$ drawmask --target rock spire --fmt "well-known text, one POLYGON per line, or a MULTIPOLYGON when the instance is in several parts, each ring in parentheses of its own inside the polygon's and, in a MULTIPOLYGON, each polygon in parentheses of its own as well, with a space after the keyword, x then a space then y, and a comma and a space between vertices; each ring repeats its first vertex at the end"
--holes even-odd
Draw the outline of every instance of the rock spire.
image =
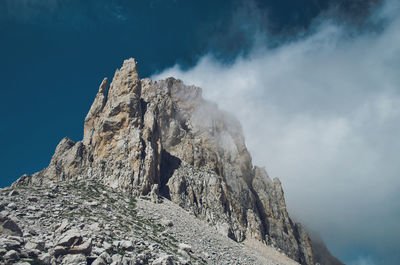
POLYGON ((309 236, 300 224, 294 223, 290 218, 287 211, 282 188, 279 179, 270 179, 264 168, 253 166, 250 155, 245 145, 241 127, 237 120, 226 112, 219 110, 216 105, 203 99, 201 88, 185 85, 182 81, 171 78, 155 82, 147 78, 140 79, 137 68, 137 63, 134 59, 124 60, 123 66, 117 70, 110 85, 107 77, 102 81, 97 94, 85 120, 83 141, 75 142, 65 137, 58 145, 48 167, 35 174, 22 176, 14 185, 39 185, 55 182, 91 179, 134 196, 163 196, 216 227, 223 234, 239 242, 252 238, 281 249, 286 255, 302 264, 314 264, 313 253, 309 236))

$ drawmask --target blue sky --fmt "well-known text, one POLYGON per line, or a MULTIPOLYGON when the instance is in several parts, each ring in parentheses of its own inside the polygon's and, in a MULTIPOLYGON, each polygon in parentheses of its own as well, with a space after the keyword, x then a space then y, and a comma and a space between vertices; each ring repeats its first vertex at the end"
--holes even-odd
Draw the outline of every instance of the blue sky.
POLYGON ((203 87, 205 96, 236 115, 242 123, 248 145, 255 163, 266 167, 270 174, 281 178, 292 215, 319 233, 335 255, 348 264, 400 264, 400 257, 396 247, 400 244, 400 233, 397 224, 400 218, 400 182, 398 176, 400 169, 396 160, 400 149, 397 138, 400 122, 399 37, 399 5, 394 1, 287 0, 275 1, 197 1, 181 0, 135 1, 99 0, 95 1, 61 0, 5 0, 0 2, 0 54, 1 100, 0 109, 3 118, 0 127, 1 147, 0 151, 1 187, 7 186, 24 173, 32 173, 47 166, 57 144, 65 135, 76 141, 82 139, 84 119, 103 77, 111 78, 124 59, 134 57, 138 60, 141 76, 157 78, 173 75, 203 87))

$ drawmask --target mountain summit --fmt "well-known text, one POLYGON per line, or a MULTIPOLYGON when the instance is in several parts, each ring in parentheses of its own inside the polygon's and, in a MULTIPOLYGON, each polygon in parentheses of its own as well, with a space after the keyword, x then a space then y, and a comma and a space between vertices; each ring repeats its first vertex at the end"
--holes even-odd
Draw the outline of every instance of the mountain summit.
MULTIPOLYGON (((318 262, 324 264, 342 264, 330 255, 326 248, 315 247, 308 234, 301 225, 292 221, 288 214, 280 181, 276 178, 272 180, 264 169, 253 165, 247 149, 239 122, 229 114, 218 109, 216 105, 203 99, 201 88, 184 85, 182 81, 171 78, 155 82, 147 78, 140 80, 135 59, 124 60, 123 66, 117 70, 111 83, 105 78, 85 119, 83 140, 76 143, 66 137, 58 145, 48 167, 37 173, 20 177, 7 192, 11 192, 32 187, 48 187, 50 193, 62 189, 66 192, 80 186, 101 185, 103 191, 96 194, 98 200, 111 189, 128 198, 150 198, 147 207, 159 207, 153 204, 162 205, 161 201, 170 201, 208 224, 222 235, 237 242, 258 242, 263 245, 271 246, 301 264, 313 265, 318 262)), ((57 246, 69 248, 46 260, 49 264, 60 262, 65 255, 77 254, 96 257, 102 253, 71 251, 74 247, 70 243, 74 241, 78 248, 83 238, 70 233, 68 238, 48 248, 53 255, 57 246)), ((187 264, 224 264, 205 257, 199 261, 188 258, 187 264)), ((130 214, 128 205, 124 218, 129 226, 130 214)), ((183 262, 172 258, 162 261, 168 264, 183 262)), ((3 216, 1 222, 13 221, 17 227, 19 222, 3 216)), ((74 221, 75 216, 70 216, 66 223, 74 221)), ((116 244, 113 250, 124 249, 116 244)), ((61 225, 56 230, 62 232, 61 225)), ((20 235, 25 234, 22 227, 20 235)))

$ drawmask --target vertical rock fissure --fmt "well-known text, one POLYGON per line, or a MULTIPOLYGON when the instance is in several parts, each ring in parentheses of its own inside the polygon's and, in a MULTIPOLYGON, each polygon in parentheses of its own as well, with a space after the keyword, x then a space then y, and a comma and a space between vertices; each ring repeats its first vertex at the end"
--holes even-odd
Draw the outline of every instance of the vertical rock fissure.
POLYGON ((169 179, 173 176, 175 170, 179 168, 181 164, 181 160, 179 158, 172 155, 164 149, 163 148, 161 154, 160 175, 160 185, 161 183, 160 191, 160 195, 163 196, 168 199, 172 199, 170 197, 168 183, 169 179))
POLYGON ((148 102, 147 102, 142 98, 140 98, 140 102, 141 116, 141 120, 144 121, 144 117, 147 110, 147 108, 148 102))
POLYGON ((255 198, 255 206, 261 221, 261 227, 263 231, 261 231, 261 234, 264 240, 267 234, 269 234, 269 225, 268 220, 266 214, 266 210, 260 199, 258 194, 255 190, 251 184, 249 186, 250 191, 251 191, 255 198))

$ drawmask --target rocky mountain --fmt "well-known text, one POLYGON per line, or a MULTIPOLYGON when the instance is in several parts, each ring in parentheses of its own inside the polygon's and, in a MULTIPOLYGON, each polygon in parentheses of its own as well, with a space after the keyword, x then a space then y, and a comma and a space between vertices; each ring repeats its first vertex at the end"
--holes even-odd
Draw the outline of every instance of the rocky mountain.
MULTIPOLYGON (((44 264, 109 264, 254 264, 289 264, 294 261, 274 259, 278 250, 296 262, 309 265, 321 262, 321 257, 331 256, 326 248, 314 248, 309 236, 301 225, 292 221, 288 214, 281 185, 278 179, 270 179, 265 169, 253 165, 250 154, 246 148, 240 124, 234 117, 218 109, 216 105, 203 99, 199 87, 183 85, 182 81, 171 78, 155 82, 147 78, 140 80, 135 59, 128 59, 116 73, 110 85, 108 79, 104 79, 85 120, 83 140, 76 143, 66 137, 59 143, 48 167, 32 175, 24 175, 13 184, 12 188, 2 191, 3 209, 1 219, 2 225, 8 234, 0 244, 4 254, 3 261, 10 262, 23 258, 33 259, 44 264), (190 231, 198 220, 204 228, 187 237, 181 236, 182 241, 191 242, 190 246, 183 242, 179 244, 171 234, 176 227, 190 231), (171 225, 163 219, 170 207, 175 207, 174 213, 182 211, 181 219, 192 220, 184 225, 175 218, 171 225), (206 243, 202 232, 206 233, 211 228, 219 232, 217 243, 206 243), (242 242, 252 246, 253 254, 248 254, 242 242), (146 209, 160 209, 147 216, 146 209), (266 253, 274 253, 264 260, 259 259, 266 253), (139 216, 138 201, 143 206, 139 216), (150 202, 139 198, 149 198, 150 202)), ((209 239, 218 236, 210 232, 209 239)))

